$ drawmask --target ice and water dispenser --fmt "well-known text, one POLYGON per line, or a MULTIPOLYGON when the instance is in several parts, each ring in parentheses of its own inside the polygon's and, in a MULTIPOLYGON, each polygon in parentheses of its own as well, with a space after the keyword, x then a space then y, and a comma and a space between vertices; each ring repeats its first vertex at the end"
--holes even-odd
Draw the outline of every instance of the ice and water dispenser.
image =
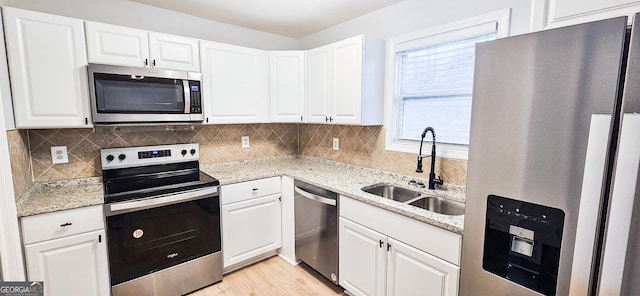
POLYGON ((558 209, 535 204, 492 195, 488 195, 487 204, 483 260, 483 268, 487 271, 538 292, 547 295, 555 295, 557 282, 561 243, 564 220, 564 212, 558 209))

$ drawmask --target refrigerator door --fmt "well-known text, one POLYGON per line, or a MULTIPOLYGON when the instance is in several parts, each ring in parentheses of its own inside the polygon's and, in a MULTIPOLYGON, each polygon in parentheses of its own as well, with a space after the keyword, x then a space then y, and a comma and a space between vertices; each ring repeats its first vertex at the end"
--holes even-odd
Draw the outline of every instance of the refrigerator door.
POLYGON ((640 162, 640 42, 640 14, 636 14, 632 31, 629 49, 629 56, 622 107, 622 117, 619 141, 619 147, 617 151, 607 227, 602 254, 601 269, 597 291, 599 295, 640 295, 640 201, 640 187, 638 183, 640 176, 639 170, 640 162))
MULTIPOLYGON (((511 295, 568 294, 582 186, 592 116, 601 114, 613 119, 620 87, 619 82, 625 42, 626 18, 613 19, 502 39, 477 45, 469 156, 466 205, 461 273, 461 295, 511 295), (494 224, 487 224, 487 200, 490 195, 506 198, 516 209, 507 212, 524 220, 520 224, 511 218, 502 220, 512 225, 500 226, 508 231, 507 235, 488 236, 485 229, 497 229, 494 224), (544 208, 557 209, 564 213, 561 232, 549 233, 542 227, 534 231, 529 222, 546 223, 544 208), (489 265, 485 258, 488 253, 502 262, 503 273, 486 270, 482 264, 489 265), (560 244, 549 248, 537 241, 559 233, 561 237, 560 244), (536 282, 537 274, 545 273, 547 279, 552 278, 556 271, 555 284, 536 282), (531 209, 536 216, 519 212, 518 202, 531 209), (547 256, 557 251, 559 256, 547 256), (487 252, 500 247, 497 252, 487 252)), ((608 153, 612 125, 606 125, 603 153, 608 153)), ((606 172, 600 172, 599 182, 603 182, 606 172)), ((500 210, 500 204, 490 204, 491 208, 500 210)))

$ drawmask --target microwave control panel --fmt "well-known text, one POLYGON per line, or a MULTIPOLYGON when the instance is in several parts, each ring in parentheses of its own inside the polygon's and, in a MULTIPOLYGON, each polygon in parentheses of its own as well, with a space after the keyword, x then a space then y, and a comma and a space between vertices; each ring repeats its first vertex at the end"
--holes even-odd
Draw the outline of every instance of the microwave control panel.
POLYGON ((201 95, 200 86, 200 82, 198 81, 194 81, 190 80, 189 82, 190 94, 190 103, 191 101, 190 109, 190 113, 201 114, 202 112, 201 95))

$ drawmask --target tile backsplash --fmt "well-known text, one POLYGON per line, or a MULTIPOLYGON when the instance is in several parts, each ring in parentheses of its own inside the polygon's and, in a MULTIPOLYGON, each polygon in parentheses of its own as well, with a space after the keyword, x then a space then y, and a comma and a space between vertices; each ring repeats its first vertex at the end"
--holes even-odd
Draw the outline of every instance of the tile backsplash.
MULTIPOLYGON (((100 149, 135 146, 172 144, 196 142, 200 144, 201 164, 245 160, 277 156, 302 154, 412 176, 425 181, 428 176, 429 158, 424 161, 425 173, 415 173, 416 154, 388 151, 384 150, 385 132, 382 126, 357 126, 302 124, 238 124, 236 125, 204 125, 185 130, 156 130, 129 128, 122 131, 95 131, 91 129, 16 130, 7 132, 11 154, 13 178, 16 198, 23 194, 31 185, 33 181, 41 182, 97 176, 101 176, 100 149), (53 146, 66 146, 69 154, 69 163, 52 165, 50 149, 53 146), (250 148, 246 149, 241 148, 241 136, 250 136, 250 148), (339 138, 339 150, 332 150, 332 138, 339 138)), ((436 162, 436 172, 446 183, 462 186, 466 186, 467 161, 437 157, 436 162)))
POLYGON ((6 132, 9 145, 9 149, 11 160, 11 166, 13 178, 13 186, 16 199, 27 191, 33 182, 29 152, 28 134, 28 130, 14 130, 6 132))
POLYGON ((122 132, 116 131, 96 132, 92 129, 67 129, 33 130, 28 131, 29 144, 33 169, 33 177, 35 181, 49 181, 97 176, 101 176, 100 149, 134 146, 161 145, 196 142, 200 144, 201 163, 212 163, 260 158, 296 154, 298 150, 298 128, 296 124, 242 124, 240 125, 205 125, 186 130, 163 130, 151 131, 133 128, 129 128, 122 132), (50 151, 51 146, 66 146, 69 154, 69 163, 63 164, 52 164, 50 151), (241 136, 249 136, 250 142, 250 149, 241 149, 241 136))
MULTIPOLYGON (((425 173, 415 173, 417 153, 408 153, 389 151, 385 150, 385 129, 381 126, 354 126, 309 124, 300 126, 300 145, 299 150, 300 154, 324 158, 350 164, 383 170, 411 176, 424 181, 428 178, 430 159, 426 158, 423 162, 425 173), (332 144, 333 138, 339 138, 339 150, 332 150, 332 144)), ((466 160, 453 159, 436 157, 436 175, 441 177, 445 183, 462 186, 466 186, 467 164, 466 160)))

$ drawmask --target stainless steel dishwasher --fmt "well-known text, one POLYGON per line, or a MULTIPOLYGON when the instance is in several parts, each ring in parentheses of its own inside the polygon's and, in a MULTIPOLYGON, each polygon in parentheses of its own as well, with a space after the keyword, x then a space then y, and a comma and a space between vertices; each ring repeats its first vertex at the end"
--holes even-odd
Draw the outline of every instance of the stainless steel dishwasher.
POLYGON ((294 196, 295 212, 295 250, 297 259, 302 261, 328 279, 338 285, 338 227, 337 218, 338 194, 322 188, 297 180, 295 180, 294 184, 295 198, 294 196))

